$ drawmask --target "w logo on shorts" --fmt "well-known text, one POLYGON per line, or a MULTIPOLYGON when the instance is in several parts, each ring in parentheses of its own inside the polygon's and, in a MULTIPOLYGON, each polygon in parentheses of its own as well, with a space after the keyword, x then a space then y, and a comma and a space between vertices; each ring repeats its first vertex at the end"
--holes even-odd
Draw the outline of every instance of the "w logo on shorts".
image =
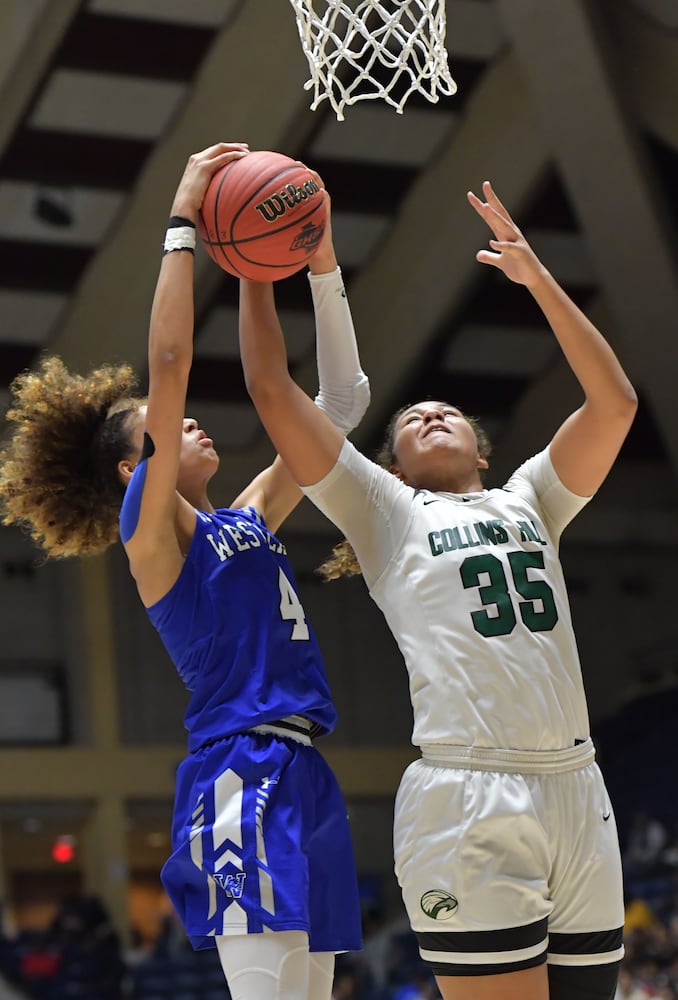
POLYGON ((443 890, 429 890, 422 895, 420 902, 421 908, 426 915, 436 920, 446 920, 453 916, 458 907, 458 900, 451 894, 443 890))
POLYGON ((215 873, 213 877, 215 881, 222 889, 227 897, 238 899, 242 898, 246 876, 244 872, 225 875, 220 873, 215 873))

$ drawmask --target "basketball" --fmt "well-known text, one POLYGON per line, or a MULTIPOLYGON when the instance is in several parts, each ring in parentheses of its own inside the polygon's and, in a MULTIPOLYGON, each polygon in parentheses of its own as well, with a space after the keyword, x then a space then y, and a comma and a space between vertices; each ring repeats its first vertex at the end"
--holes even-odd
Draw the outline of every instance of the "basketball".
POLYGON ((314 252, 324 232, 327 212, 322 191, 307 167, 283 154, 270 151, 253 151, 225 166, 214 175, 207 190, 198 218, 198 229, 207 252, 219 266, 234 276, 265 282, 287 278, 302 268, 314 252))

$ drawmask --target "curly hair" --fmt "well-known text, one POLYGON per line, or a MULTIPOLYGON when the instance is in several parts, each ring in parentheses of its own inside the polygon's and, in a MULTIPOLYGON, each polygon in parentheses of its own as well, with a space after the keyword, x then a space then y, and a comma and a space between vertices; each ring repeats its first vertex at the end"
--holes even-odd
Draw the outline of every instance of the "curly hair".
POLYGON ((131 395, 137 385, 131 365, 104 365, 83 376, 71 373, 58 356, 43 357, 35 371, 25 371, 16 377, 10 387, 12 398, 6 417, 12 429, 0 452, 0 500, 3 524, 21 526, 49 558, 59 558, 97 554, 109 547, 118 538, 118 518, 124 490, 116 465, 132 452, 130 418, 144 401, 131 395))
MULTIPOLYGON (((353 548, 348 540, 344 539, 333 547, 330 557, 316 569, 316 573, 326 582, 345 576, 361 575, 361 569, 353 548)), ((413 405, 407 404, 395 412, 389 420, 382 444, 374 456, 374 461, 383 468, 388 469, 396 462, 394 447, 396 427, 401 416, 413 405)), ((476 417, 464 414, 464 418, 474 431, 479 453, 487 459, 491 455, 492 447, 489 437, 476 417)))

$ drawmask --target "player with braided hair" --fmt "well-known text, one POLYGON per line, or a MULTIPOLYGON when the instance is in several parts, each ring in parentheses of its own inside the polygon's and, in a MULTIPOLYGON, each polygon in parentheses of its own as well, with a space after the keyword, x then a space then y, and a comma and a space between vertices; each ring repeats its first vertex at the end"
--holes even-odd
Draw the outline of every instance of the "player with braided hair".
MULTIPOLYGON (((233 1000, 330 1000, 335 953, 359 949, 361 942, 359 900, 346 810, 336 780, 312 741, 333 729, 337 719, 320 653, 300 600, 284 546, 274 533, 303 496, 279 457, 253 480, 228 508, 214 508, 206 491, 220 461, 211 439, 184 412, 193 346, 193 255, 196 217, 211 177, 226 164, 249 153, 245 143, 219 143, 190 157, 174 198, 149 325, 149 397, 138 398, 130 366, 103 366, 83 376, 70 372, 62 360, 51 356, 13 382, 9 437, 0 455, 0 491, 5 523, 24 526, 48 557, 84 556, 102 552, 121 537, 141 600, 191 695, 185 718, 189 753, 178 769, 172 837, 173 851, 162 871, 163 882, 195 948, 217 947, 233 1000)), ((319 384, 317 403, 346 434, 359 420, 369 401, 369 385, 360 367, 354 330, 328 226, 308 268, 316 317, 319 384)), ((279 323, 274 307, 260 317, 269 326, 279 323)))

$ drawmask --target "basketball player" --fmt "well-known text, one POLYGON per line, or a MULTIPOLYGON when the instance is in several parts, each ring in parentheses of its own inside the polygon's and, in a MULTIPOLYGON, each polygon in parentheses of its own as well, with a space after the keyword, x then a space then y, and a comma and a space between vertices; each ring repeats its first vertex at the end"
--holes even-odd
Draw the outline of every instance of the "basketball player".
MULTIPOLYGON (((406 407, 394 416, 378 463, 363 457, 294 384, 286 368, 284 344, 276 327, 262 322, 273 287, 241 282, 241 353, 249 391, 276 447, 307 495, 347 536, 370 591, 398 641, 409 672, 414 714, 413 740, 422 754, 405 772, 397 795, 394 832, 396 869, 410 921, 445 1000, 612 1000, 622 953, 622 879, 615 822, 590 739, 586 702, 558 550, 561 532, 603 482, 633 421, 637 397, 610 347, 543 266, 487 182, 483 200, 469 192, 469 202, 495 235, 476 257, 527 288, 539 304, 584 393, 583 404, 567 418, 546 448, 520 466, 501 490, 482 487, 490 449, 473 420, 445 401, 422 401, 406 407)), ((353 567, 340 551, 325 573, 331 576, 353 567)))
MULTIPOLYGON (((4 502, 6 523, 24 524, 49 556, 83 555, 105 550, 120 534, 142 602, 191 694, 186 716, 190 753, 178 769, 173 827, 173 852, 162 872, 163 881, 194 948, 217 947, 233 1000, 330 1000, 335 952, 361 948, 359 901, 346 810, 334 776, 312 742, 335 727, 336 716, 321 656, 301 604, 283 543, 273 534, 303 495, 279 458, 265 470, 225 509, 214 509, 206 489, 220 462, 211 440, 184 411, 192 354, 195 220, 211 176, 228 162, 248 154, 246 144, 221 142, 191 157, 176 191, 150 321, 148 399, 134 399, 130 366, 102 367, 85 378, 70 373, 59 358, 46 358, 36 372, 20 375, 13 385, 12 435, 0 458, 0 497, 4 502)), ((360 367, 354 331, 328 227, 309 268, 317 325, 320 389, 318 401, 346 433, 362 417, 370 391, 360 367)))

